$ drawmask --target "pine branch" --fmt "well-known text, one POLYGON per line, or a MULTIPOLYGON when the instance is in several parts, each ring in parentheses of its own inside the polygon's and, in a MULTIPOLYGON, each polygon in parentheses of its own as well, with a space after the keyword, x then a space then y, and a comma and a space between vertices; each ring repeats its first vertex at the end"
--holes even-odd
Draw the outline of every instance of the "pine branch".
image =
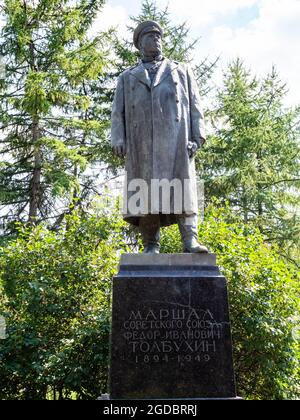
POLYGON ((261 183, 261 185, 265 185, 266 187, 271 186, 277 185, 281 183, 285 183, 294 182, 300 181, 300 178, 295 178, 293 179, 284 179, 265 184, 266 183, 261 183))

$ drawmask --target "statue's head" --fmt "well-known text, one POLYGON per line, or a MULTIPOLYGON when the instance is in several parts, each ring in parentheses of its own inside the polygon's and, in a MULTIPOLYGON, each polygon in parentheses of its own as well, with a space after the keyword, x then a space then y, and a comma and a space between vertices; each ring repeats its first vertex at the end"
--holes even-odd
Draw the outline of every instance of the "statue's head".
POLYGON ((139 24, 137 28, 135 29, 133 38, 135 47, 140 50, 141 54, 147 56, 156 56, 162 54, 162 44, 163 30, 157 22, 153 21, 146 21, 139 24))

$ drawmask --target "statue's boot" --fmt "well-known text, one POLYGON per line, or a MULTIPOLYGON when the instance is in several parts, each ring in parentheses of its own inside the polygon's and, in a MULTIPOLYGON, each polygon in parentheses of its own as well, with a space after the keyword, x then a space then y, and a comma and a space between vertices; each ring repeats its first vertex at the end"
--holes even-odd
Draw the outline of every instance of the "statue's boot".
POLYGON ((141 217, 139 223, 139 229, 142 237, 142 241, 144 246, 144 250, 143 253, 153 253, 158 254, 160 247, 159 240, 160 242, 160 224, 158 215, 146 215, 148 216, 141 217))
POLYGON ((207 248, 198 242, 197 219, 197 215, 187 216, 181 215, 177 218, 183 244, 183 253, 207 253, 209 252, 207 248))

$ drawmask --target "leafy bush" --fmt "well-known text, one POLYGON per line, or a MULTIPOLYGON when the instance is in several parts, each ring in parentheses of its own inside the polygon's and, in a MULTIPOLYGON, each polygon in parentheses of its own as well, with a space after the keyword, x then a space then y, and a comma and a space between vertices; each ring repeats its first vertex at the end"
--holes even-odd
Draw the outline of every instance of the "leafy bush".
MULTIPOLYGON (((244 224, 227 208, 218 208, 211 206, 206 213, 206 218, 200 227, 199 237, 204 244, 209 247, 210 251, 217 253, 217 261, 228 282, 232 327, 235 367, 238 391, 241 396, 250 399, 279 399, 296 398, 300 396, 299 377, 299 334, 297 338, 299 327, 299 273, 296 273, 294 266, 287 265, 279 255, 279 249, 264 242, 264 238, 257 228, 244 224)), ((162 247, 161 252, 178 252, 181 248, 179 231, 177 227, 173 226, 164 232, 162 239, 162 247)))
POLYGON ((115 245, 120 246, 122 238, 122 222, 116 218, 91 216, 81 217, 75 213, 67 219, 67 227, 56 233, 41 226, 34 229, 20 228, 19 238, 0 250, 0 274, 2 289, 0 313, 6 318, 7 328, 7 339, 0 342, 0 397, 5 398, 82 398, 96 398, 102 392, 106 391, 108 355, 111 280, 117 269, 118 263, 118 253, 115 245))
MULTIPOLYGON (((127 226, 112 208, 110 214, 93 215, 87 216, 76 213, 68 217, 67 226, 56 233, 42 226, 33 229, 21 228, 18 238, 0 249, 0 277, 2 292, 0 299, 0 313, 5 316, 7 324, 7 340, 0 340, 0 398, 5 399, 71 398, 94 399, 107 391, 107 375, 109 344, 111 279, 117 270, 120 251, 130 251, 124 240, 128 237, 127 226)), ((299 306, 299 275, 281 259, 276 248, 267 244, 259 231, 235 218, 229 209, 212 207, 207 210, 206 219, 199 227, 201 241, 217 254, 220 268, 228 280, 234 349, 234 358, 239 396, 250 399, 283 399, 299 397, 299 344, 297 337, 299 306)), ((163 230, 161 252, 181 252, 180 236, 176 225, 163 230)))

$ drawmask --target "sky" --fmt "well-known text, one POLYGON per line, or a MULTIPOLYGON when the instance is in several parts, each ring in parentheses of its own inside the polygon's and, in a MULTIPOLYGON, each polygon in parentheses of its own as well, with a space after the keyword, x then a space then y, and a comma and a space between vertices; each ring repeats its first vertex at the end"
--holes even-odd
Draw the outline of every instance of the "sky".
MULTIPOLYGON (((191 39, 200 38, 199 44, 194 52, 195 62, 200 62, 207 57, 213 59, 220 56, 217 70, 215 71, 214 82, 217 86, 221 85, 222 75, 231 61, 238 57, 242 58, 245 64, 254 74, 263 77, 271 71, 273 64, 277 69, 281 78, 287 85, 289 92, 286 99, 286 106, 294 106, 300 104, 300 90, 299 86, 300 78, 300 0, 156 0, 157 7, 164 8, 168 5, 172 21, 177 24, 185 21, 190 29, 191 39)), ((94 25, 98 29, 106 29, 112 26, 117 27, 120 37, 126 38, 130 35, 126 28, 130 16, 139 14, 141 8, 142 0, 108 0, 94 25)))

